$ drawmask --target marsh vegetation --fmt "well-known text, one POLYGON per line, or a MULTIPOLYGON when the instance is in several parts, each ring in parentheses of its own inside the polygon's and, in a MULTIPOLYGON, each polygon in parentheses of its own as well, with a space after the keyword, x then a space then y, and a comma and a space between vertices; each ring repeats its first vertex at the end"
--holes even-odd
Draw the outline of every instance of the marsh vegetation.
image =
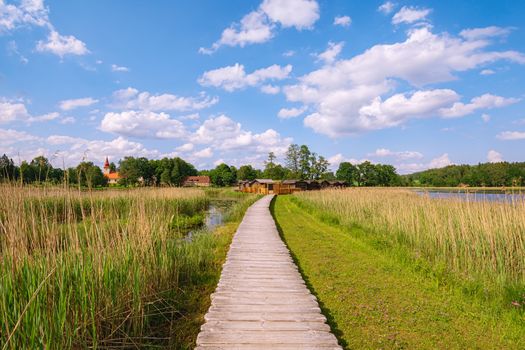
POLYGON ((149 188, 122 190, 86 191, 58 188, 21 187, 10 185, 0 185, 0 342, 3 348, 46 348, 50 349, 167 346, 178 348, 191 348, 211 293, 219 276, 221 263, 236 225, 235 220, 254 199, 248 196, 238 198, 230 216, 234 222, 218 227, 214 233, 198 232, 210 200, 205 192, 199 189, 149 188), (191 241, 182 239, 190 229, 194 231, 191 241))

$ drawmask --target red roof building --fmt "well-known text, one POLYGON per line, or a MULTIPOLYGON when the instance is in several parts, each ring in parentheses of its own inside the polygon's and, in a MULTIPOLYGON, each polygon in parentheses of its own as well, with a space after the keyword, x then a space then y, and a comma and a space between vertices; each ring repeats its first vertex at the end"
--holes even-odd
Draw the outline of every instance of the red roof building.
POLYGON ((117 184, 119 179, 121 178, 119 175, 119 173, 115 171, 111 171, 109 161, 107 156, 104 163, 103 173, 104 175, 108 180, 108 184, 117 184))
POLYGON ((211 181, 209 176, 188 176, 184 181, 183 185, 186 186, 192 186, 207 187, 211 186, 211 181))

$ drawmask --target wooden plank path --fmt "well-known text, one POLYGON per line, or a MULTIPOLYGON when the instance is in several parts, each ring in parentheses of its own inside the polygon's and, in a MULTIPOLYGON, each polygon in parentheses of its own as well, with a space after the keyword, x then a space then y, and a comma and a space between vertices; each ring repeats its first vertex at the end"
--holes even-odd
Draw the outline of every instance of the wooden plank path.
POLYGON ((269 208, 273 196, 269 195, 259 200, 248 209, 233 239, 217 288, 211 297, 212 303, 205 317, 205 322, 197 339, 197 350, 222 349, 341 349, 321 312, 316 299, 308 290, 287 248, 280 238, 269 208))

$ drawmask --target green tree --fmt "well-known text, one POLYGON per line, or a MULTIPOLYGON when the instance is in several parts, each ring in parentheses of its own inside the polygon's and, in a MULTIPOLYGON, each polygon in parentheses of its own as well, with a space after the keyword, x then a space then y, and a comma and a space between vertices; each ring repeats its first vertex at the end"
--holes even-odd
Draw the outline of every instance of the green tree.
POLYGON ((211 181, 214 185, 222 187, 227 186, 232 186, 236 183, 237 179, 237 170, 233 166, 231 167, 224 163, 218 165, 215 169, 211 170, 209 174, 211 181))
POLYGON ((257 176, 257 171, 250 165, 243 165, 238 169, 237 174, 237 179, 240 180, 254 180, 257 176))
POLYGON ((285 163, 290 172, 290 178, 299 178, 300 176, 300 149, 299 145, 295 144, 291 144, 288 148, 285 158, 285 163))
POLYGON ((299 151, 299 174, 300 178, 304 180, 306 179, 310 179, 311 171, 311 153, 309 149, 306 145, 301 145, 299 151))
POLYGON ((94 162, 81 162, 77 167, 77 172, 80 185, 89 187, 90 188, 103 186, 107 186, 107 178, 103 174, 102 170, 97 166, 92 163, 94 162))
POLYGON ((355 182, 358 186, 359 184, 359 172, 358 168, 354 165, 348 162, 342 162, 339 166, 337 171, 336 172, 336 176, 338 180, 346 181, 348 185, 352 186, 355 182))
POLYGON ((151 163, 147 159, 143 157, 139 158, 130 157, 126 157, 120 161, 120 171, 119 173, 121 177, 120 183, 127 186, 140 184, 143 185, 149 185, 154 184, 155 175, 155 171, 151 163))

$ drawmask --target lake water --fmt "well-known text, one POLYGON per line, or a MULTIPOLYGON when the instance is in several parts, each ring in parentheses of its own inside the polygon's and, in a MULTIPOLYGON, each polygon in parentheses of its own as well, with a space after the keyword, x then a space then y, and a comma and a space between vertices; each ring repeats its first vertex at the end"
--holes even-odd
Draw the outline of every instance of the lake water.
POLYGON ((197 230, 192 230, 183 238, 188 241, 191 241, 194 233, 203 230, 211 232, 218 226, 222 225, 224 221, 227 212, 229 208, 233 205, 234 201, 226 200, 217 200, 210 203, 205 215, 204 224, 197 230))
POLYGON ((474 191, 470 192, 464 191, 426 190, 415 190, 415 192, 421 195, 427 195, 431 198, 444 199, 457 199, 473 201, 482 201, 503 202, 507 202, 511 203, 516 202, 520 202, 525 200, 525 192, 515 193, 508 193, 501 191, 474 191))

